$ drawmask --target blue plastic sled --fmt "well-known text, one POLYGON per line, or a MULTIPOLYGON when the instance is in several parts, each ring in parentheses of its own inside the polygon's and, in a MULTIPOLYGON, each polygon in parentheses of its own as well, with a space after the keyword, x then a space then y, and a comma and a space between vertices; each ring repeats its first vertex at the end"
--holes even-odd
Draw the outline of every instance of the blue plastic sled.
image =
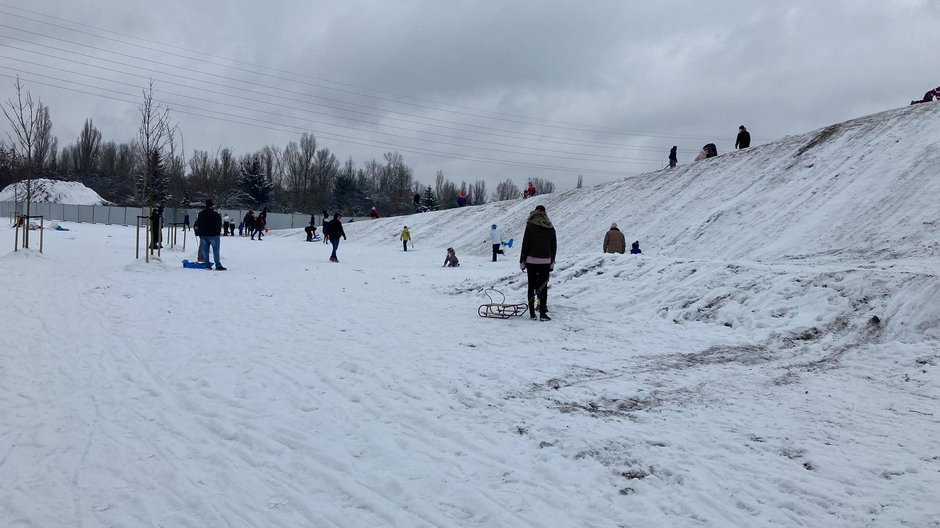
POLYGON ((70 229, 57 225, 55 228, 56 231, 70 231, 70 229))
POLYGON ((197 269, 204 269, 208 266, 206 263, 194 262, 184 259, 182 262, 184 268, 197 269))
POLYGON ((502 242, 502 245, 507 247, 512 248, 513 244, 513 240, 512 238, 507 241, 509 242, 502 242))

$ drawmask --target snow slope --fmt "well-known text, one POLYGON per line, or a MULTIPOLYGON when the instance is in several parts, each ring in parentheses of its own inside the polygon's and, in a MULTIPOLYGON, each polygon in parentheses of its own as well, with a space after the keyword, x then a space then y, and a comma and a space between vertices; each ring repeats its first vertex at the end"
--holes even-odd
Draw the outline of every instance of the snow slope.
POLYGON ((622 181, 534 199, 347 224, 338 264, 328 263, 328 246, 304 241, 300 230, 273 232, 261 242, 224 237, 221 248, 227 272, 184 270, 178 262, 194 252, 167 248, 156 262, 134 261, 134 228, 84 224, 46 233, 46 254, 0 249, 0 275, 4 293, 0 383, 0 526, 135 526, 262 527, 333 526, 467 527, 471 526, 940 527, 940 420, 940 331, 937 215, 936 152, 940 106, 924 104, 871 116, 776 143, 622 181), (525 283, 514 249, 492 264, 484 238, 494 221, 519 242, 527 211, 543 202, 559 233, 559 257, 549 296, 551 323, 477 318, 486 287, 496 286, 514 303, 523 300, 525 283), (600 254, 601 238, 612 220, 645 249, 641 256, 600 254), (456 247, 461 268, 441 268, 447 246, 456 247), (408 224, 416 243, 405 253, 396 237, 408 224))
MULTIPOLYGON (((38 178, 33 181, 34 196, 31 200, 35 203, 53 203, 79 205, 111 205, 111 203, 104 199, 93 190, 78 182, 73 182, 38 178)), ((6 186, 0 193, 0 201, 12 202, 16 198, 20 201, 25 200, 25 181, 6 186)))

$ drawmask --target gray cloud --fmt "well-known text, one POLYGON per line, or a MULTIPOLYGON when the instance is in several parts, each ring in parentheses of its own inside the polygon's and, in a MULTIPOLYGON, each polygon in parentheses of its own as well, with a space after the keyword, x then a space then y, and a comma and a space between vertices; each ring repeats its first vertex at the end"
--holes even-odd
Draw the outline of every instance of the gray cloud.
MULTIPOLYGON (((389 150, 400 150, 421 181, 430 183, 439 168, 454 181, 485 179, 492 185, 509 177, 520 181, 535 176, 551 179, 561 188, 572 187, 580 171, 590 184, 662 167, 671 144, 680 145, 680 162, 688 161, 705 142, 718 142, 721 153, 731 148, 738 124, 748 124, 758 144, 906 103, 939 83, 940 6, 928 1, 749 2, 733 0, 715 4, 687 1, 644 3, 613 1, 347 1, 343 2, 280 0, 261 2, 101 0, 95 2, 0 0, 0 24, 43 34, 0 29, 0 74, 23 76, 29 89, 49 104, 61 145, 73 141, 85 117, 92 117, 107 139, 128 140, 137 126, 135 105, 42 85, 35 80, 131 100, 150 75, 182 127, 187 151, 228 146, 243 154, 269 144, 283 145, 307 129, 342 159, 351 156, 360 164, 389 150), (177 47, 139 42, 130 46, 57 27, 107 35, 77 22, 177 47), (184 112, 211 114, 229 120, 259 119, 258 127, 193 116, 184 112), (79 82, 118 90, 126 96, 70 84, 79 82), (98 51, 48 38, 55 37, 102 48, 98 51), (259 69, 246 63, 268 67, 273 77, 245 71, 259 69), (212 56, 242 60, 224 67, 212 56), (13 8, 36 11, 60 18, 56 21, 13 8), (94 76, 84 77, 50 69, 65 68, 94 76), (194 54, 178 49, 197 50, 200 61, 179 57, 194 54), (38 73, 60 77, 60 82, 34 76, 38 73), (77 61, 120 70, 107 72, 77 61), (18 14, 56 25, 34 22, 11 14, 18 14), (57 60, 38 53, 56 54, 69 60, 57 60)), ((12 79, 0 76, 0 100, 12 96, 12 79)))

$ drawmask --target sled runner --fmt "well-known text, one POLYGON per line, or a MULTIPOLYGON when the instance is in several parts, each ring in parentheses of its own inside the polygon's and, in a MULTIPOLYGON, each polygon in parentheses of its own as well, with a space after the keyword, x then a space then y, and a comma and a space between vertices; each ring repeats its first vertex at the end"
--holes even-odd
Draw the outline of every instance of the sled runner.
POLYGON ((489 298, 490 303, 481 305, 478 309, 478 316, 486 318, 492 318, 505 319, 516 316, 521 316, 525 314, 528 306, 524 303, 516 304, 509 304, 505 302, 505 295, 500 291, 494 288, 487 288, 483 293, 489 298), (491 291, 500 295, 502 299, 500 303, 493 302, 493 297, 489 292, 491 291))

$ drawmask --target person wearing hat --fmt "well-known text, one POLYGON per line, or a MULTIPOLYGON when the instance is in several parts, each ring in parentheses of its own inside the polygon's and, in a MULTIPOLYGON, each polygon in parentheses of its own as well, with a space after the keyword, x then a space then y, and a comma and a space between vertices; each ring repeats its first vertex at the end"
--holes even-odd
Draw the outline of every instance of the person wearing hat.
POLYGON ((744 149, 749 147, 751 139, 749 133, 743 124, 739 128, 739 132, 737 136, 735 147, 737 149, 744 149))
POLYGON ((625 238, 618 228, 617 223, 612 223, 610 229, 605 235, 603 243, 603 252, 608 253, 618 253, 622 254, 625 253, 625 238))
POLYGON ((404 228, 400 235, 400 239, 403 243, 403 247, 404 251, 407 251, 408 245, 409 240, 410 242, 410 233, 407 226, 404 226, 404 228))
POLYGON ((504 254, 503 250, 501 249, 502 241, 502 232, 498 229, 496 224, 492 224, 491 228, 490 237, 490 241, 492 245, 492 262, 497 262, 497 255, 504 254))
POLYGON ((669 156, 669 167, 674 169, 677 165, 677 146, 673 146, 670 151, 669 156))
POLYGON ((214 205, 212 199, 207 199, 205 208, 197 215, 196 226, 198 226, 198 233, 201 238, 200 246, 200 250, 207 269, 212 270, 212 261, 209 259, 211 247, 215 260, 215 269, 222 272, 228 268, 223 267, 220 261, 220 235, 222 227, 222 216, 216 211, 212 209, 214 205))

